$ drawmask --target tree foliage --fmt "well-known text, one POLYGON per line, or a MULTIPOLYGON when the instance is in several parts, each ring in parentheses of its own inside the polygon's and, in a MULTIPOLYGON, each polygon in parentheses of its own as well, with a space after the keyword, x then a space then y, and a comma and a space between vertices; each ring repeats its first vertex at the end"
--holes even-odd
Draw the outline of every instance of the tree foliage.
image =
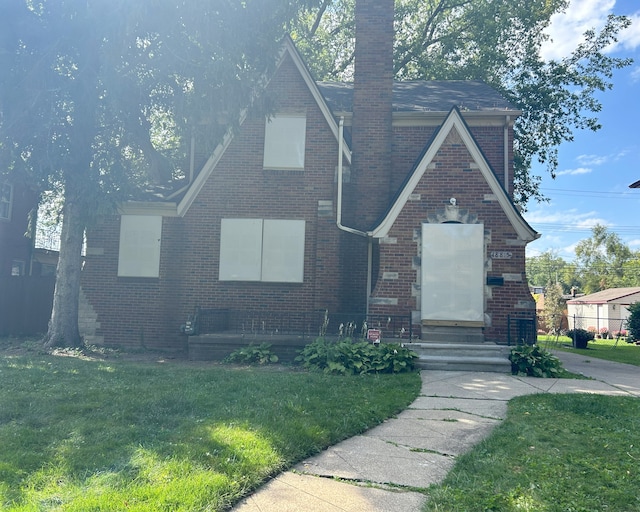
POLYGON ((561 324, 564 311, 566 307, 566 302, 563 298, 563 293, 562 286, 558 283, 549 282, 545 288, 544 301, 543 318, 548 331, 549 332, 558 333, 563 325, 561 324))
POLYGON ((531 257, 526 259, 526 273, 528 282, 530 286, 545 287, 549 283, 561 283, 563 293, 569 293, 572 286, 579 286, 575 265, 567 262, 556 254, 551 251, 547 251, 537 256, 531 257))
POLYGON ((627 321, 627 326, 629 333, 630 338, 636 341, 640 341, 640 302, 635 302, 628 307, 630 314, 627 321))
MULTIPOLYGON (((522 113, 515 125, 515 161, 516 181, 515 200, 524 207, 531 198, 543 199, 539 189, 540 177, 530 174, 531 163, 536 158, 553 176, 558 165, 557 156, 559 144, 572 140, 575 129, 600 129, 596 115, 602 109, 595 93, 612 88, 612 71, 630 64, 630 59, 611 58, 604 53, 605 48, 616 40, 617 34, 631 23, 625 16, 609 16, 603 29, 586 31, 583 40, 567 58, 545 62, 540 55, 541 48, 547 37, 543 31, 549 25, 551 16, 567 8, 569 0, 522 0, 503 2, 488 0, 395 0, 395 71, 397 79, 481 79, 502 92, 522 113)), ((294 37, 318 79, 349 79, 353 76, 354 53, 354 0, 324 0, 319 7, 305 12, 294 26, 294 37)))
POLYGON ((605 226, 597 225, 592 228, 592 236, 578 243, 575 250, 576 262, 581 270, 582 285, 585 293, 591 293, 609 288, 635 286, 640 285, 640 253, 632 251, 627 245, 622 242, 617 234, 609 231, 605 226))
POLYGON ((575 251, 576 259, 572 262, 568 262, 550 251, 526 259, 526 271, 529 284, 533 286, 542 286, 546 282, 560 283, 564 293, 570 293, 572 289, 587 294, 614 287, 629 287, 640 286, 640 251, 634 251, 620 239, 618 235, 610 231, 604 226, 598 224, 592 228, 592 236, 582 240, 576 245, 575 251))
POLYGON ((96 214, 148 184, 162 185, 185 174, 187 149, 192 134, 213 147, 224 129, 239 117, 239 110, 247 106, 253 88, 274 59, 287 21, 294 16, 299 3, 274 0, 253 0, 216 2, 176 0, 126 2, 122 0, 8 0, 0 3, 0 166, 42 190, 59 190, 63 197, 61 245, 52 317, 47 338, 49 344, 79 345, 77 315, 81 251, 84 228, 96 214))

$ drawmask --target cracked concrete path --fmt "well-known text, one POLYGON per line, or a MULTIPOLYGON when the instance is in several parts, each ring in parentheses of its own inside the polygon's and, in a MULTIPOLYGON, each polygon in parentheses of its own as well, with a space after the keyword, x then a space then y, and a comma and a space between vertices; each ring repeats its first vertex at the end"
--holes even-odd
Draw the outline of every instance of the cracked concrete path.
POLYGON ((268 482, 254 494, 246 498, 234 508, 234 512, 379 512, 420 511, 427 498, 420 490, 442 481, 454 464, 457 457, 471 448, 490 434, 491 430, 505 418, 508 401, 517 396, 539 393, 566 393, 573 392, 640 396, 636 367, 585 358, 574 354, 557 353, 568 370, 593 376, 594 380, 538 379, 491 373, 438 371, 422 371, 422 392, 407 410, 362 434, 346 440, 303 462, 268 482))

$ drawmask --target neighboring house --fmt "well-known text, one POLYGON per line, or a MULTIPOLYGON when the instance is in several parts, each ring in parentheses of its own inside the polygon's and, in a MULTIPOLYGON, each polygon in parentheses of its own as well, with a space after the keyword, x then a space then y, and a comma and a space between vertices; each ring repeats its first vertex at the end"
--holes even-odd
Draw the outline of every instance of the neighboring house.
MULTIPOLYGON (((535 319, 535 306, 525 278, 525 245, 539 236, 524 220, 513 203, 513 124, 519 112, 489 86, 477 81, 392 83, 391 46, 375 36, 373 44, 356 50, 355 84, 315 83, 291 40, 286 40, 276 69, 263 90, 277 107, 271 117, 244 112, 238 132, 230 133, 200 168, 194 168, 194 180, 167 197, 122 204, 121 215, 106 218, 88 233, 82 291, 95 320, 91 340, 108 344, 183 349, 187 339, 178 329, 198 307, 220 312, 215 329, 231 328, 229 313, 265 311, 265 318, 285 315, 292 326, 314 338, 325 311, 335 333, 342 318, 366 314, 386 338, 412 335, 418 338, 507 342, 518 319, 535 319)), ((243 333, 258 328, 248 312, 241 326, 243 333)), ((263 332, 285 332, 279 327, 267 327, 263 332)))
POLYGON ((574 327, 598 331, 605 330, 610 333, 624 329, 630 313, 627 306, 640 301, 640 287, 628 287, 626 288, 613 288, 580 297, 567 302, 570 329, 574 327))
POLYGON ((38 205, 38 195, 18 181, 0 178, 0 276, 22 276, 30 274, 30 266, 33 254, 33 238, 25 236, 29 228, 29 213, 38 205))
POLYGON ((30 230, 29 221, 30 213, 38 206, 38 195, 19 180, 0 179, 0 336, 15 335, 32 335, 46 331, 48 321, 50 317, 55 279, 55 264, 57 260, 57 252, 33 248, 33 238, 25 235, 30 230))

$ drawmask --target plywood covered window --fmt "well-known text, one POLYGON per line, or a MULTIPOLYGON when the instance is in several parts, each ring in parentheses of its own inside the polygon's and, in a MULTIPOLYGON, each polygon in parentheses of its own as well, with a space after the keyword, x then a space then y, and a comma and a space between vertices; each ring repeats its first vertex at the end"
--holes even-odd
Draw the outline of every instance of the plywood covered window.
POLYGON ((303 282, 304 260, 305 220, 255 219, 221 219, 221 230, 219 279, 225 281, 254 281, 299 283, 303 282))
POLYGON ((118 269, 118 277, 159 277, 160 254, 162 226, 162 217, 153 215, 121 215, 118 269))
POLYGON ((480 326, 484 324, 484 224, 429 224, 422 224, 422 281, 421 285, 422 317, 423 324, 444 325, 459 325, 480 326))
POLYGON ((264 154, 263 163, 264 169, 283 170, 303 170, 305 162, 306 115, 284 115, 280 114, 266 119, 265 128, 264 154))

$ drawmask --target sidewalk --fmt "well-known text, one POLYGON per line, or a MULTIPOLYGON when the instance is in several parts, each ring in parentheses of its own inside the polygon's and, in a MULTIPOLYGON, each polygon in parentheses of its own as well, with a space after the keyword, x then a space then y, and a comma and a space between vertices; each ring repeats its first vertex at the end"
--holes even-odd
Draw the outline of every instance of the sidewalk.
POLYGON ((346 440, 299 464, 293 469, 277 476, 234 508, 234 512, 376 512, 419 511, 426 500, 424 494, 411 490, 440 482, 454 465, 456 457, 469 449, 487 436, 506 415, 508 401, 516 396, 538 393, 589 393, 640 396, 640 368, 557 351, 567 370, 589 376, 595 380, 541 379, 492 373, 429 371, 422 371, 422 388, 419 397, 402 413, 363 434, 346 440))

